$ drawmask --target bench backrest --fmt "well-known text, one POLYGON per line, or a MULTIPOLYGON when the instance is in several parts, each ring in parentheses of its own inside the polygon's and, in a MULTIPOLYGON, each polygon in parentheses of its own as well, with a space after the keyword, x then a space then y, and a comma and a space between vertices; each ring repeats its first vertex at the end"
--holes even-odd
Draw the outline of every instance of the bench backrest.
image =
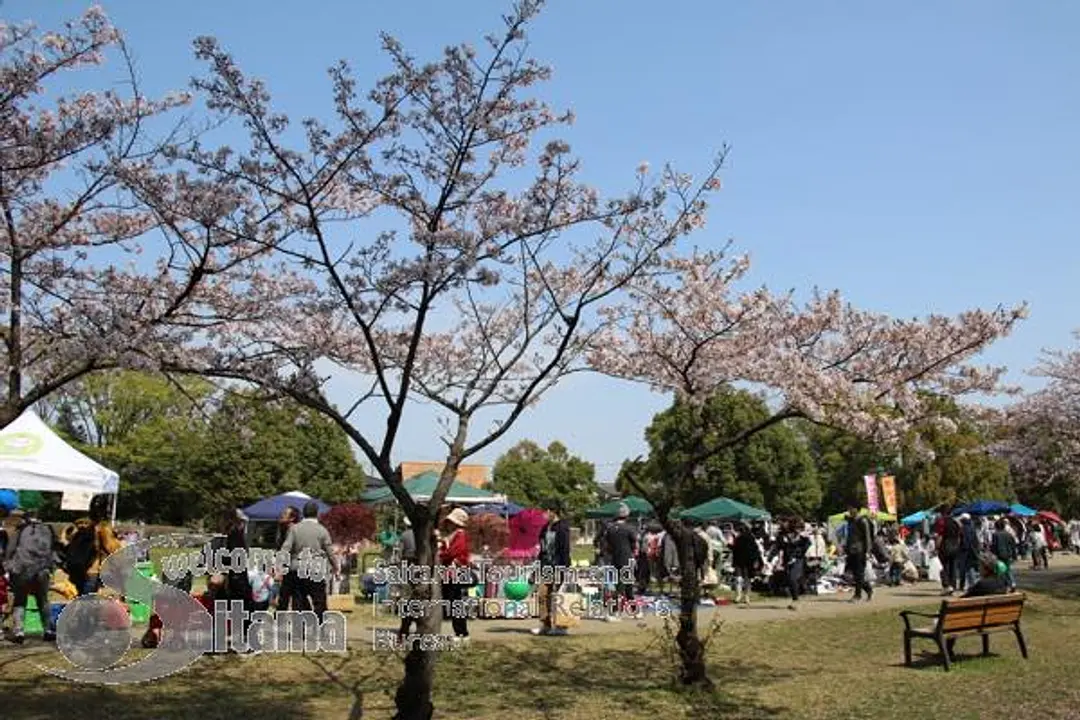
POLYGON ((943 600, 940 612, 940 627, 943 632, 956 632, 984 627, 992 627, 1010 625, 1018 622, 1021 616, 1025 599, 1024 594, 1010 594, 993 596, 943 600))

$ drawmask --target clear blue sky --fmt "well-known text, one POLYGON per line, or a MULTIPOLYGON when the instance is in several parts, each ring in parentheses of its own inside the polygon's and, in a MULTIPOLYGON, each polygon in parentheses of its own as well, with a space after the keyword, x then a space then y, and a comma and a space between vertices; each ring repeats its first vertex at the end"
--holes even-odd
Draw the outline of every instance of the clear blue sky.
MULTIPOLYGON (((590 180, 613 193, 625 187, 640 160, 703 169, 720 143, 731 143, 733 154, 701 245, 732 239, 755 260, 754 280, 778 288, 838 287, 855 303, 906 317, 1028 300, 1033 314, 1015 334, 986 354, 987 361, 1010 366, 1012 379, 1021 383, 1043 347, 1068 345, 1071 329, 1080 325, 1080 237, 1080 84, 1080 4, 1064 2, 851 3, 563 0, 552 2, 532 29, 533 52, 556 69, 545 96, 557 106, 573 108, 579 120, 566 137, 585 159, 590 180)), ((181 87, 196 70, 189 43, 196 34, 216 34, 250 73, 265 77, 287 111, 313 115, 329 108, 325 68, 342 56, 372 80, 387 67, 378 52, 378 31, 391 31, 418 56, 429 57, 449 42, 479 42, 482 33, 498 27, 501 2, 271 2, 194 0, 187 2, 104 2, 105 8, 128 37, 149 91, 181 87)), ((667 400, 637 388, 595 378, 570 380, 521 421, 512 435, 479 458, 489 462, 516 439, 560 440, 597 465, 599 480, 612 477, 620 460, 643 450, 642 429, 667 400)), ((0 7, 5 20, 34 20, 46 27, 83 10, 87 2, 10 0, 0 7)), ((397 459, 440 459, 438 429, 424 410, 405 429, 397 459)), ((331 390, 344 394, 349 383, 341 380, 331 390)))

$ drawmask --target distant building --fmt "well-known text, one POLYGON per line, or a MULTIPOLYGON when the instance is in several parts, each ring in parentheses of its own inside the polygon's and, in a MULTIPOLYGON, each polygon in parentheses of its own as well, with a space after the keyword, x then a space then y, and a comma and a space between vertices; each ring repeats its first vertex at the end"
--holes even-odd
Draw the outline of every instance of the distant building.
POLYGON ((621 493, 617 491, 615 482, 605 483, 596 482, 598 498, 601 502, 621 497, 621 493))
MULTIPOLYGON (((474 464, 459 465, 455 480, 476 488, 483 488, 490 480, 490 466, 474 464)), ((400 466, 403 480, 407 480, 425 472, 432 472, 441 473, 445 466, 443 462, 410 462, 402 462, 400 466)))

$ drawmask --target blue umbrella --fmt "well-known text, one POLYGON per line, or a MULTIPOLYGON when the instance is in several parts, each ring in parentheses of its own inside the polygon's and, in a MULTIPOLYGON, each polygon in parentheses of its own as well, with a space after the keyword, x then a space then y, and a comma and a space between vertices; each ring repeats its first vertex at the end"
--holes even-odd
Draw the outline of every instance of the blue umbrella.
POLYGON ((1011 513, 1015 515, 1029 517, 1037 515, 1037 511, 1029 507, 1019 503, 1015 503, 1010 506, 1011 513))
POLYGON ((925 520, 932 518, 935 514, 933 509, 919 511, 901 519, 901 524, 908 526, 913 526, 918 525, 925 520))
POLYGON ((294 491, 263 499, 242 509, 250 520, 259 521, 277 520, 281 514, 286 508, 294 506, 302 510, 308 502, 313 501, 317 503, 320 515, 328 511, 330 506, 317 499, 311 497, 303 493, 294 491))
POLYGON ((965 513, 972 515, 1006 514, 1011 512, 1011 507, 1007 504, 999 501, 985 500, 979 500, 966 505, 961 506, 953 510, 953 515, 957 515, 965 513))
POLYGON ((525 509, 511 502, 505 503, 486 503, 466 508, 467 513, 471 515, 491 514, 495 514, 506 517, 513 517, 525 509))
POLYGON ((13 510, 19 506, 19 499, 18 494, 16 491, 8 489, 2 489, 0 492, 0 508, 7 511, 13 510))

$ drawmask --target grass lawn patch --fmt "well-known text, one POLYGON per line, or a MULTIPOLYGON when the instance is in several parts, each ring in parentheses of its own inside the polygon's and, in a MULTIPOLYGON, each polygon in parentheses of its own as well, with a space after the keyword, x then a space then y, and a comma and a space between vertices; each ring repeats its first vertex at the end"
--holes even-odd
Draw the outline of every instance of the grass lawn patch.
MULTIPOLYGON (((960 639, 957 649, 961 658, 947 675, 931 655, 936 649, 931 642, 915 644, 917 668, 903 668, 901 623, 895 609, 824 618, 810 617, 746 624, 730 620, 710 647, 710 669, 718 689, 714 693, 688 692, 673 685, 673 674, 656 634, 627 625, 625 634, 537 638, 511 633, 504 639, 482 641, 463 651, 443 654, 438 663, 436 717, 459 720, 643 718, 662 720, 677 718, 856 718, 947 717, 951 720, 1026 717, 1071 717, 1080 705, 1080 688, 1073 682, 1080 655, 1080 600, 1062 590, 1031 596, 1022 621, 1032 658, 1024 662, 1010 634, 993 635, 990 658, 981 658, 979 638, 960 639)), ((44 675, 36 666, 57 664, 60 656, 37 643, 0 650, 0 692, 8 701, 5 718, 50 718, 92 713, 113 720, 152 718, 347 718, 359 702, 366 718, 389 718, 401 664, 395 654, 377 653, 354 639, 348 656, 264 655, 252 658, 205 657, 182 674, 144 685, 111 687, 81 686, 44 675)), ((364 612, 353 616, 359 625, 364 612)))

